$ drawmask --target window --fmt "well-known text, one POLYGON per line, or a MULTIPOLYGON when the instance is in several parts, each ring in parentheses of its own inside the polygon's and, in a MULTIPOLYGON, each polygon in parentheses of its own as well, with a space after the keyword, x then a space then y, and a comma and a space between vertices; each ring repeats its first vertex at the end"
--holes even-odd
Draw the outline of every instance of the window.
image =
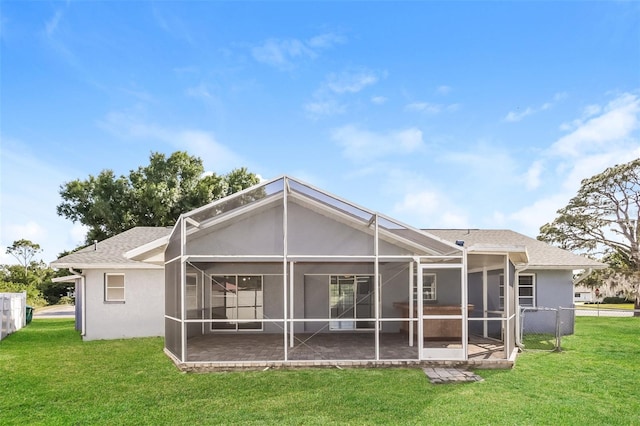
POLYGON ((227 275, 229 276, 211 276, 211 319, 227 319, 231 321, 211 324, 211 330, 262 330, 262 322, 238 322, 233 320, 239 319, 246 320, 263 318, 263 297, 262 276, 227 275))
POLYGON ((105 274, 105 289, 104 293, 105 301, 110 302, 125 302, 125 283, 124 274, 105 274))
MULTIPOLYGON (((423 303, 433 302, 437 300, 436 293, 436 274, 423 272, 423 303)), ((418 296, 417 287, 418 278, 416 273, 414 273, 413 282, 413 297, 414 303, 417 303, 418 296)))
POLYGON ((330 276, 329 292, 330 302, 330 319, 339 319, 339 321, 331 321, 330 326, 330 330, 341 330, 372 329, 375 324, 371 321, 354 321, 354 319, 359 319, 374 318, 374 314, 373 293, 374 289, 373 276, 338 275, 330 276))
MULTIPOLYGON (((519 305, 532 307, 535 306, 535 274, 520 274, 519 277, 518 287, 519 295, 519 305)), ((504 304, 504 275, 500 274, 500 307, 503 308, 504 304)))

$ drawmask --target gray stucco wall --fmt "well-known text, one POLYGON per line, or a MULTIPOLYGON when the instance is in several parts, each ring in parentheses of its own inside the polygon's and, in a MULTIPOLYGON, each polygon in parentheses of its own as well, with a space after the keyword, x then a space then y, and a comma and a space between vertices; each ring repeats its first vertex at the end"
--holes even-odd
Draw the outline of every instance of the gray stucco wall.
POLYGON ((164 336, 164 271, 160 269, 153 269, 135 270, 85 270, 86 280, 85 296, 86 310, 86 330, 83 340, 113 339, 122 338, 157 336, 164 336), (105 302, 104 291, 104 273, 125 273, 125 302, 105 302))
MULTIPOLYGON (((573 278, 573 272, 569 270, 534 270, 522 272, 524 274, 531 273, 535 274, 535 290, 536 306, 548 308, 569 307, 573 307, 573 297, 574 293, 573 278)), ((540 311, 538 312, 525 312, 524 329, 525 333, 529 332, 544 333, 555 333, 555 312, 551 311, 540 311)), ((574 316, 573 311, 561 311, 561 332, 564 334, 572 334, 574 331, 574 316)))

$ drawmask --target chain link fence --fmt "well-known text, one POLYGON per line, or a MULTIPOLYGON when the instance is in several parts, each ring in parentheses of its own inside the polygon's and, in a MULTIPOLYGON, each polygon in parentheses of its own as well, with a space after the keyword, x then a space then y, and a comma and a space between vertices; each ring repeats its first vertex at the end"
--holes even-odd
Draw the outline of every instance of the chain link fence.
POLYGON ((595 305, 580 305, 576 307, 569 308, 561 307, 557 308, 543 307, 520 307, 519 314, 519 345, 521 349, 535 351, 561 351, 562 336, 574 334, 575 316, 632 317, 635 311, 627 309, 601 308, 595 305))

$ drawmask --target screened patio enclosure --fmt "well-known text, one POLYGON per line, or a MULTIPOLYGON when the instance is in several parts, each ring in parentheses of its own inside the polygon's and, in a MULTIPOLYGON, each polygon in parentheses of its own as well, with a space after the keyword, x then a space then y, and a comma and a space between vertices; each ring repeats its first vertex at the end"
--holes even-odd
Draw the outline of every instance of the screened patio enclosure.
POLYGON ((165 251, 165 349, 176 363, 234 366, 363 363, 370 365, 398 362, 465 361, 472 359, 509 359, 515 347, 515 306, 513 280, 516 270, 512 253, 494 247, 475 252, 354 204, 285 175, 182 215, 174 227, 165 251))

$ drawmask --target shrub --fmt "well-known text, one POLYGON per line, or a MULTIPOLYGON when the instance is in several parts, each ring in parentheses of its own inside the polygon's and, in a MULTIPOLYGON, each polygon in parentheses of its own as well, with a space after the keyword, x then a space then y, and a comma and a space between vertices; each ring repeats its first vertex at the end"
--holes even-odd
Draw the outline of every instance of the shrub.
POLYGON ((0 292, 17 293, 21 292, 26 291, 27 295, 27 299, 26 303, 33 307, 37 307, 46 306, 47 304, 46 300, 43 297, 41 292, 33 285, 26 285, 18 283, 6 282, 1 281, 0 284, 0 292))
POLYGON ((607 304, 619 304, 634 303, 634 301, 630 300, 625 297, 620 297, 612 296, 610 297, 605 297, 602 302, 602 303, 607 304))
POLYGON ((72 305, 75 303, 75 299, 72 297, 67 296, 63 296, 58 300, 58 304, 61 305, 72 305))

